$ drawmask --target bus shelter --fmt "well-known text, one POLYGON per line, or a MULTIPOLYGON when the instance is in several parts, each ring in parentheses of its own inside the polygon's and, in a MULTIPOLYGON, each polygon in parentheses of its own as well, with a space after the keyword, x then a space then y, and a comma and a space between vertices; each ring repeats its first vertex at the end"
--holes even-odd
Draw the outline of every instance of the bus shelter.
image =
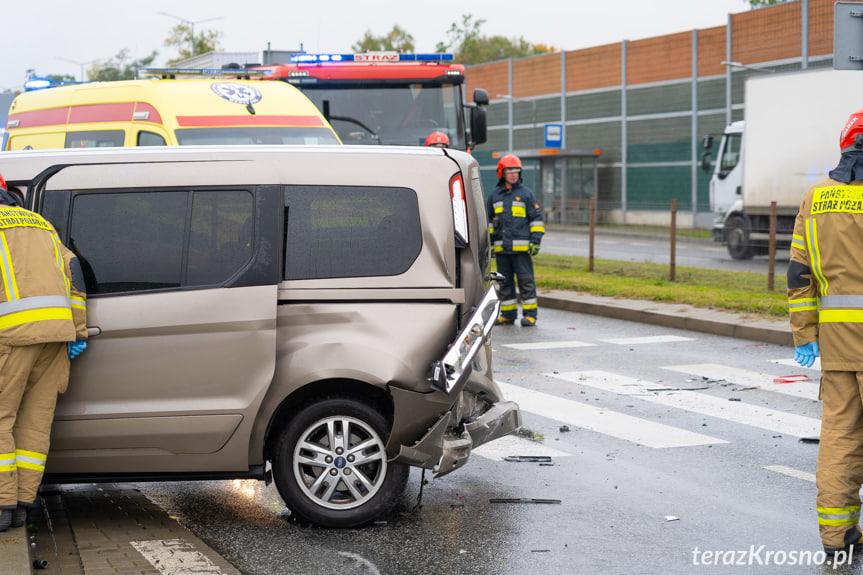
POLYGON ((508 153, 514 154, 521 159, 526 173, 528 166, 533 167, 533 187, 538 200, 542 206, 546 223, 555 223, 564 225, 589 224, 589 206, 590 198, 597 198, 598 176, 598 159, 603 151, 566 148, 545 148, 539 149, 515 150, 511 152, 495 152, 491 155, 497 160, 508 153))

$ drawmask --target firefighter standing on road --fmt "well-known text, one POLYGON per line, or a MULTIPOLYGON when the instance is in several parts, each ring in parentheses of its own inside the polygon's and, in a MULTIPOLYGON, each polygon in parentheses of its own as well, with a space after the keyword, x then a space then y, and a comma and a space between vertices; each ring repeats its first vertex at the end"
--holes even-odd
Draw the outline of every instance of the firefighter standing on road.
POLYGON ((863 109, 851 115, 840 135, 841 158, 838 166, 829 173, 829 178, 810 189, 805 195, 796 218, 787 276, 790 321, 795 345, 795 361, 808 368, 820 354, 822 371, 820 395, 822 402, 822 423, 816 473, 818 525, 825 552, 831 554, 863 544, 863 536, 858 525, 861 507, 860 490, 863 483, 863 250, 863 109))
POLYGON ((487 199, 487 212, 490 219, 490 233, 498 272, 505 276, 500 293, 501 311, 497 321, 498 325, 514 324, 517 316, 516 278, 518 283, 518 292, 522 305, 522 326, 534 326, 537 319, 537 299, 532 257, 539 253, 541 240, 545 231, 543 223, 542 211, 531 189, 522 184, 521 172, 522 166, 520 159, 511 153, 500 158, 497 166, 498 184, 487 199))
POLYGON ((70 360, 86 347, 86 308, 83 279, 77 257, 62 245, 53 227, 39 215, 19 207, 18 201, 9 191, 0 175, 0 275, 2 282, 0 293, 0 531, 24 525, 28 508, 34 507, 48 452, 50 432, 58 393, 64 392, 68 384, 70 360))

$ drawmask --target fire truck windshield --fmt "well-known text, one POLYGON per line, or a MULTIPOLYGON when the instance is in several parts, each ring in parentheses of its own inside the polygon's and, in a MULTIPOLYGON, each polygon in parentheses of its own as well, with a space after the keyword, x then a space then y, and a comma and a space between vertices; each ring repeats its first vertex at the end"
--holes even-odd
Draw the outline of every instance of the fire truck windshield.
POLYGON ((449 138, 451 147, 465 150, 467 145, 464 139, 465 128, 463 124, 460 85, 454 84, 429 83, 393 84, 370 84, 366 80, 362 84, 353 86, 347 83, 331 84, 309 84, 297 86, 319 107, 345 145, 399 145, 422 146, 430 133, 437 131, 445 133, 449 138))

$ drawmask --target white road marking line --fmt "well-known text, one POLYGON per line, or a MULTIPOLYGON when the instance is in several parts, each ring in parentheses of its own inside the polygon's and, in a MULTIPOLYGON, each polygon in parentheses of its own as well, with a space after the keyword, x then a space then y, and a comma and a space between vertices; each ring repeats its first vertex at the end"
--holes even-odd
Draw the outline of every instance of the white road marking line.
POLYGON ((502 460, 508 456, 517 456, 521 455, 534 456, 567 457, 572 455, 572 454, 549 447, 541 443, 533 441, 514 435, 508 435, 492 441, 472 450, 472 454, 476 454, 488 459, 497 460, 502 460))
POLYGON ((339 551, 338 554, 342 556, 353 560, 359 563, 360 567, 365 570, 368 575, 380 575, 380 571, 375 567, 375 565, 360 555, 353 553, 349 552, 339 551))
POLYGON ((170 540, 136 541, 130 543, 151 565, 161 573, 167 575, 180 575, 184 574, 205 575, 223 575, 222 571, 190 543, 181 539, 172 539, 170 540))
POLYGON ((660 343, 667 343, 687 341, 694 341, 693 338, 669 335, 661 335, 659 336, 651 336, 615 339, 602 339, 603 342, 621 345, 639 344, 660 343))
POLYGON ((729 383, 745 387, 756 387, 774 392, 813 400, 817 400, 819 386, 817 381, 803 381, 779 384, 773 382, 777 376, 749 371, 717 364, 696 364, 692 365, 663 366, 664 369, 707 378, 713 380, 724 380, 729 383))
POLYGON ((627 415, 606 409, 594 407, 553 395, 544 393, 505 383, 497 382, 506 400, 516 401, 522 410, 564 423, 572 427, 582 428, 654 448, 680 447, 728 443, 729 442, 705 435, 627 415))
POLYGON ((774 360, 769 360, 775 363, 790 366, 800 370, 814 370, 821 371, 821 364, 820 357, 815 359, 815 360, 812 366, 808 368, 800 366, 793 358, 786 358, 774 360))
POLYGON ((587 342, 577 341, 547 341, 545 342, 519 343, 515 344, 504 344, 504 347, 521 350, 560 349, 595 346, 596 344, 587 342))
POLYGON ((764 469, 772 471, 792 477, 809 481, 814 483, 817 480, 814 474, 779 465, 773 465, 769 466, 765 466, 764 469))
POLYGON ((587 371, 555 374, 545 374, 582 385, 624 395, 638 396, 641 400, 682 409, 725 420, 765 429, 774 432, 797 437, 820 435, 820 420, 739 402, 732 402, 725 399, 685 390, 672 389, 668 386, 603 371, 587 371))

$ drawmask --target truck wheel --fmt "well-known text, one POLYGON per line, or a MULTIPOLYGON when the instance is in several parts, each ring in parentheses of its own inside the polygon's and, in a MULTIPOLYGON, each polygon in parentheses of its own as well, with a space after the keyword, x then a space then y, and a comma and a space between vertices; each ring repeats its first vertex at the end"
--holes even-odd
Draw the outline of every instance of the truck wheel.
POLYGON ((753 251, 750 244, 748 227, 743 217, 735 216, 728 220, 726 224, 726 234, 727 248, 730 255, 733 259, 744 260, 753 258, 753 251))
POLYGON ((339 528, 357 527, 374 520, 391 511, 398 501, 407 483, 409 467, 402 464, 388 462, 385 447, 390 428, 387 419, 378 410, 355 398, 344 396, 320 399, 306 406, 293 417, 280 433, 272 463, 276 486, 287 506, 298 518, 324 527, 339 528))

